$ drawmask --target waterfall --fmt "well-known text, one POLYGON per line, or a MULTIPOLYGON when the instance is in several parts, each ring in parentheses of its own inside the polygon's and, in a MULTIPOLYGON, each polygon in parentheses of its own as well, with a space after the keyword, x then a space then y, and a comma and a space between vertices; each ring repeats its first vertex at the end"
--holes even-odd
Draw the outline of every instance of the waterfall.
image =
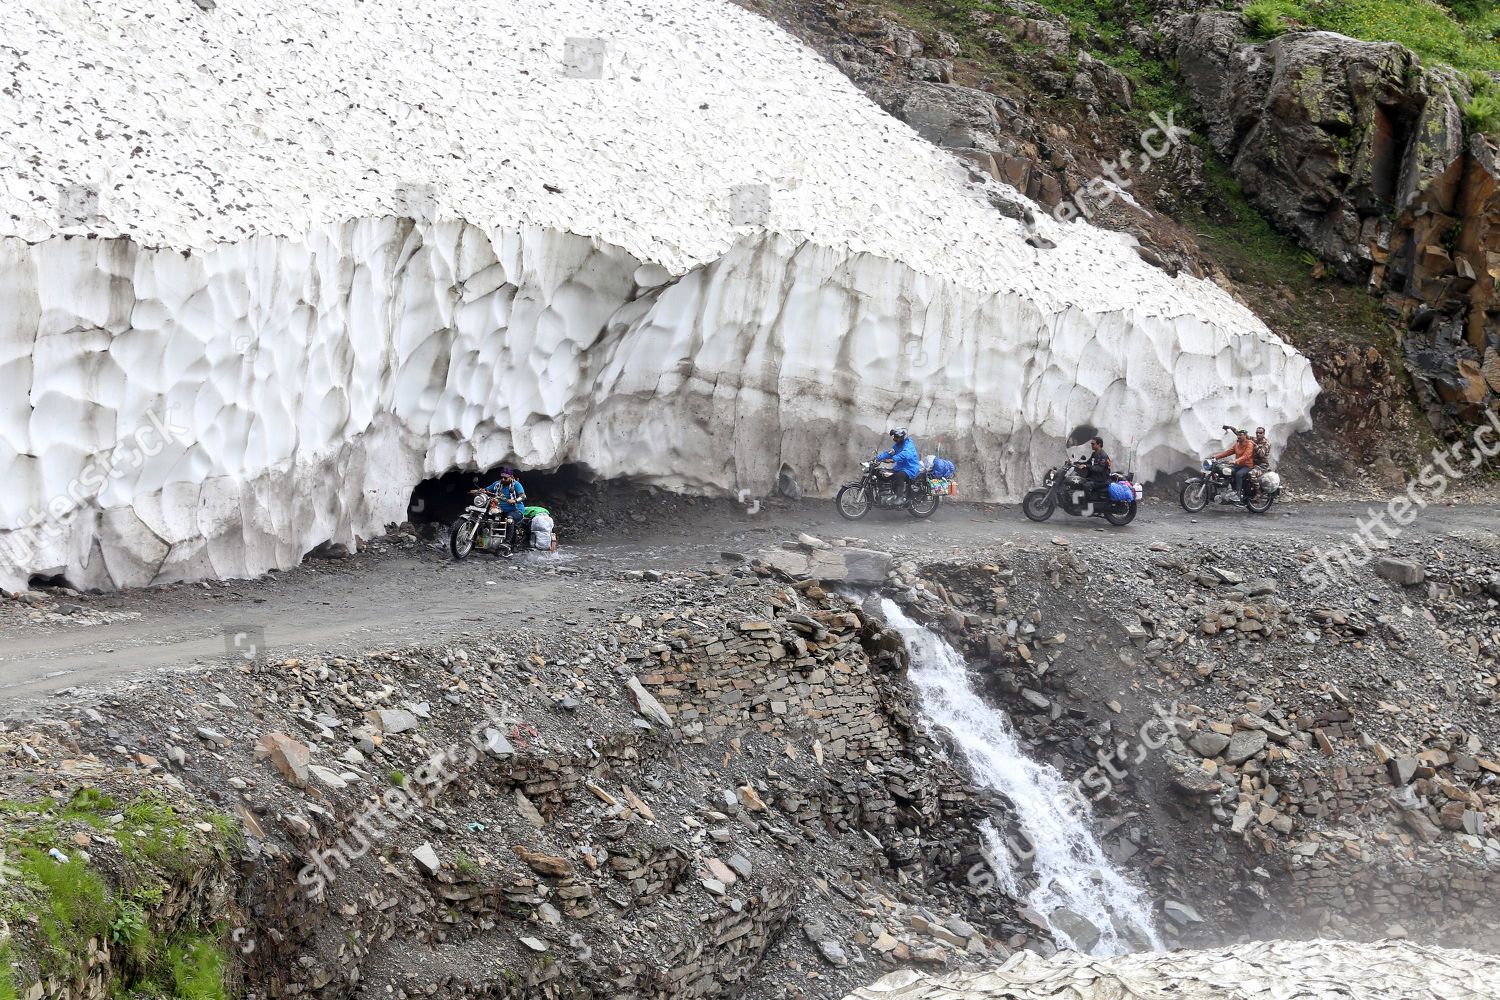
POLYGON ((909 676, 929 725, 946 731, 969 765, 975 784, 1001 792, 1016 808, 1016 821, 1025 837, 1009 844, 989 821, 980 830, 995 874, 1010 897, 1026 902, 1062 946, 1104 955, 1164 947, 1154 929, 1149 897, 1112 865, 1089 828, 1091 808, 1083 795, 1054 768, 1029 757, 1005 715, 989 707, 971 685, 965 659, 945 640, 907 617, 893 601, 882 599, 882 609, 889 623, 902 634, 911 653, 909 676), (1024 864, 1028 853, 1035 886, 1027 891, 1024 864), (1095 929, 1098 937, 1089 947, 1095 929))

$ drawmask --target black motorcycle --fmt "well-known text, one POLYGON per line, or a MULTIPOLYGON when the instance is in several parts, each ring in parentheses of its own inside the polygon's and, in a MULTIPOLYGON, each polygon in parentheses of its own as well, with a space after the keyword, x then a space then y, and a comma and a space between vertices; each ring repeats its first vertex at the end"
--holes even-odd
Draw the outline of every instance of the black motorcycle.
POLYGON ((1109 484, 1130 481, 1131 474, 1112 473, 1109 483, 1093 483, 1084 475, 1084 463, 1070 460, 1064 464, 1047 472, 1042 486, 1027 492, 1023 502, 1025 517, 1037 522, 1047 521, 1058 508, 1073 516, 1101 516, 1113 526, 1123 526, 1135 519, 1140 493, 1139 488, 1131 486, 1133 497, 1130 501, 1111 499, 1108 494, 1109 484))
POLYGON ((484 490, 476 490, 465 513, 451 525, 449 538, 450 550, 454 560, 464 560, 476 549, 507 558, 517 549, 523 549, 530 544, 530 523, 528 518, 519 524, 513 523, 494 495, 484 490))
POLYGON ((939 508, 940 496, 934 492, 928 473, 923 472, 909 480, 909 488, 904 497, 895 482, 891 464, 872 459, 861 464, 861 480, 844 484, 836 495, 836 505, 841 516, 849 520, 860 520, 872 509, 906 509, 914 517, 921 519, 929 517, 939 508))
POLYGON ((1281 491, 1279 474, 1256 468, 1247 478, 1247 488, 1244 496, 1236 496, 1233 489, 1233 464, 1215 459, 1205 459, 1202 464, 1202 474, 1186 480, 1181 487, 1179 499, 1183 509, 1191 513, 1202 511, 1208 504, 1242 505, 1252 513, 1263 514, 1268 511, 1281 491))

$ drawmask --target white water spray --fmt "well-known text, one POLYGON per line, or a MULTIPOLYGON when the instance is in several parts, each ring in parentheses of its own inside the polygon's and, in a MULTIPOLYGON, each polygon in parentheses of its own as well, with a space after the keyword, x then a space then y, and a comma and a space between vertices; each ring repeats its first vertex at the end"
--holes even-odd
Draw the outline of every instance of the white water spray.
POLYGON ((990 708, 972 687, 964 659, 949 643, 908 617, 892 601, 883 599, 881 605, 888 622, 902 634, 912 655, 909 674, 929 723, 947 731, 968 763, 976 783, 1002 793, 1014 804, 1024 841, 1008 844, 988 821, 981 830, 995 872, 1008 895, 1026 902, 1063 946, 1078 949, 1083 928, 1074 918, 1082 918, 1100 932, 1091 950, 1097 956, 1164 947, 1154 929, 1149 898, 1110 863, 1089 827, 1090 807, 1081 794, 1052 767, 1029 758, 1005 715, 990 708), (1021 864, 1028 854, 1036 885, 1027 891, 1021 864))

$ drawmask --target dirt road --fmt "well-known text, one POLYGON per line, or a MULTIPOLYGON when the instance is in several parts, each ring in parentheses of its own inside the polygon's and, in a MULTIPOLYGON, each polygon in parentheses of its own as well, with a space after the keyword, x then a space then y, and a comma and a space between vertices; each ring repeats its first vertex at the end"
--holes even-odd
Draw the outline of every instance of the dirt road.
MULTIPOLYGON (((584 625, 627 608, 641 585, 621 578, 624 570, 703 568, 726 551, 751 552, 806 532, 827 537, 859 537, 876 547, 940 558, 1008 542, 1039 544, 1059 535, 1076 544, 1107 546, 1229 542, 1246 534, 1283 539, 1299 548, 1346 539, 1366 512, 1364 505, 1300 503, 1276 508, 1264 518, 1227 508, 1190 515, 1164 501, 1148 502, 1137 521, 1124 529, 1107 528, 1100 519, 1055 518, 1041 526, 1025 520, 1016 506, 947 505, 930 521, 918 522, 903 513, 875 512, 858 524, 840 520, 828 501, 809 501, 749 517, 732 507, 708 508, 697 514, 568 547, 556 556, 529 555, 507 562, 480 555, 457 564, 436 546, 372 551, 341 561, 311 561, 295 570, 250 581, 183 585, 81 598, 80 605, 122 618, 105 624, 39 623, 18 612, 0 620, 0 716, 27 714, 39 698, 148 677, 153 673, 266 655, 277 657, 370 650, 444 640, 481 624, 525 626, 584 625)), ((1403 534, 1402 543, 1436 547, 1445 537, 1493 538, 1500 525, 1500 506, 1431 507, 1403 534)))

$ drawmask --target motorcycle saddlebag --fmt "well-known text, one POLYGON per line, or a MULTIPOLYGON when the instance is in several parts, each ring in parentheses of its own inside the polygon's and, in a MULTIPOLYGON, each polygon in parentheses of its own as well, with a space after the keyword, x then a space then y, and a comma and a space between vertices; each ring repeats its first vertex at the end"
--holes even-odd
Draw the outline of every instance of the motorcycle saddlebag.
POLYGON ((1136 499, 1134 490, 1130 483, 1122 481, 1110 482, 1107 489, 1110 500, 1118 502, 1130 502, 1136 499))

